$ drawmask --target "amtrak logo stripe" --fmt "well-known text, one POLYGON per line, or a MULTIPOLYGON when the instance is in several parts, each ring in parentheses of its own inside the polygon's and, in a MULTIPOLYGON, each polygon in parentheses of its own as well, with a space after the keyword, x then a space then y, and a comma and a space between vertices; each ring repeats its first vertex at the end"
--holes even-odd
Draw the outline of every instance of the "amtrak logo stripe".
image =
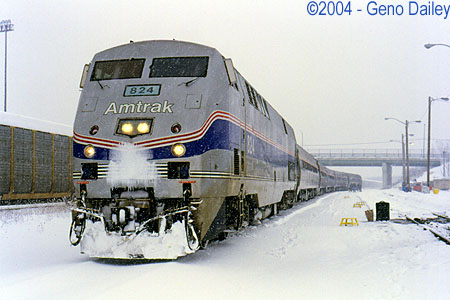
MULTIPOLYGON (((274 141, 252 127, 249 126, 234 115, 224 111, 214 111, 208 118, 199 129, 192 132, 174 136, 170 136, 137 142, 133 145, 140 147, 153 149, 158 147, 167 146, 177 143, 185 143, 195 141, 201 139, 207 132, 213 122, 219 119, 229 121, 271 145, 288 154, 294 156, 295 154, 285 147, 274 141)), ((95 138, 84 136, 74 132, 74 140, 79 143, 84 144, 91 144, 95 146, 99 146, 111 149, 123 144, 123 143, 117 141, 104 139, 95 138)))

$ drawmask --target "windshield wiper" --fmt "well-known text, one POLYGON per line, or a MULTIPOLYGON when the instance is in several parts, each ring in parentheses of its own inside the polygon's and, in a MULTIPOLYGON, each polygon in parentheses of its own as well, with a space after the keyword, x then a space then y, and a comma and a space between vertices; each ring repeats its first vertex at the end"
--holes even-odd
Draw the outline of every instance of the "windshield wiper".
POLYGON ((103 91, 104 87, 106 87, 111 88, 107 85, 102 85, 100 81, 101 80, 97 80, 97 81, 103 91))
POLYGON ((183 85, 181 84, 185 84, 185 86, 189 86, 197 81, 200 77, 196 77, 188 81, 180 83, 178 86, 183 85))

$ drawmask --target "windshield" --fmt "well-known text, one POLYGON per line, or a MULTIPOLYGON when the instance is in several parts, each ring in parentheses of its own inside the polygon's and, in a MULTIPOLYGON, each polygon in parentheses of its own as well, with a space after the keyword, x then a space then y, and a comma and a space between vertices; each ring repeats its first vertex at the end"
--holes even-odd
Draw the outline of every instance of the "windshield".
POLYGON ((206 77, 209 59, 209 57, 171 57, 167 58, 154 58, 152 62, 150 73, 150 77, 206 77))
POLYGON ((122 59, 124 60, 119 60, 99 61, 95 62, 94 69, 91 76, 91 81, 108 80, 116 79, 120 79, 141 78, 145 60, 146 59, 122 59))

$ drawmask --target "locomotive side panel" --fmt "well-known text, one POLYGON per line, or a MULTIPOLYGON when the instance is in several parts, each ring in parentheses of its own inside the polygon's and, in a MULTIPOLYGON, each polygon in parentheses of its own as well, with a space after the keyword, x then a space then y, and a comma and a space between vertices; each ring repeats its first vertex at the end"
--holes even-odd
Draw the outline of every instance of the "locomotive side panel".
POLYGON ((246 131, 243 132, 243 143, 245 158, 245 169, 247 193, 256 195, 257 205, 260 207, 276 203, 280 201, 284 192, 295 189, 295 168, 296 164, 295 151, 295 136, 292 129, 289 125, 256 90, 239 73, 238 75, 240 86, 243 92, 243 104, 245 108, 246 131), (291 172, 289 177, 288 166, 290 166, 291 172))

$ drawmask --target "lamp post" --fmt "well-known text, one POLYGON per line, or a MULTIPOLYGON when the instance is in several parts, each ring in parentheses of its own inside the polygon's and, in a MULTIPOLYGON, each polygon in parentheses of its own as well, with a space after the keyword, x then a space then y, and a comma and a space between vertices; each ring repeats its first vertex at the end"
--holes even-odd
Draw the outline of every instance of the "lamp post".
POLYGON ((449 98, 442 98, 444 97, 439 98, 435 98, 429 97, 428 100, 428 137, 427 156, 427 186, 430 187, 430 163, 431 135, 431 105, 433 101, 441 100, 444 101, 449 101, 449 98))
POLYGON ((435 46, 442 46, 450 48, 450 45, 445 44, 441 43, 437 43, 435 44, 427 43, 429 44, 425 44, 424 47, 427 49, 429 49, 435 46))
POLYGON ((409 142, 408 138, 409 136, 408 131, 408 127, 410 123, 421 123, 421 121, 419 120, 413 121, 411 122, 407 120, 404 122, 398 119, 389 117, 385 117, 385 120, 394 120, 404 125, 405 125, 406 146, 406 163, 407 181, 408 193, 410 190, 410 181, 409 162, 409 142))
POLYGON ((404 138, 404 134, 402 134, 402 138, 401 141, 395 140, 390 140, 390 142, 400 142, 402 145, 402 187, 405 186, 406 180, 406 172, 405 155, 405 149, 404 138))
POLYGON ((5 62, 4 85, 4 112, 6 112, 7 104, 7 55, 7 32, 9 31, 13 31, 14 29, 14 24, 11 23, 11 20, 4 20, 0 22, 0 32, 4 32, 5 34, 5 62))
POLYGON ((406 184, 406 169, 405 152, 405 147, 404 134, 401 134, 402 138, 401 141, 395 140, 390 140, 390 142, 398 142, 402 144, 402 186, 403 188, 406 184))

